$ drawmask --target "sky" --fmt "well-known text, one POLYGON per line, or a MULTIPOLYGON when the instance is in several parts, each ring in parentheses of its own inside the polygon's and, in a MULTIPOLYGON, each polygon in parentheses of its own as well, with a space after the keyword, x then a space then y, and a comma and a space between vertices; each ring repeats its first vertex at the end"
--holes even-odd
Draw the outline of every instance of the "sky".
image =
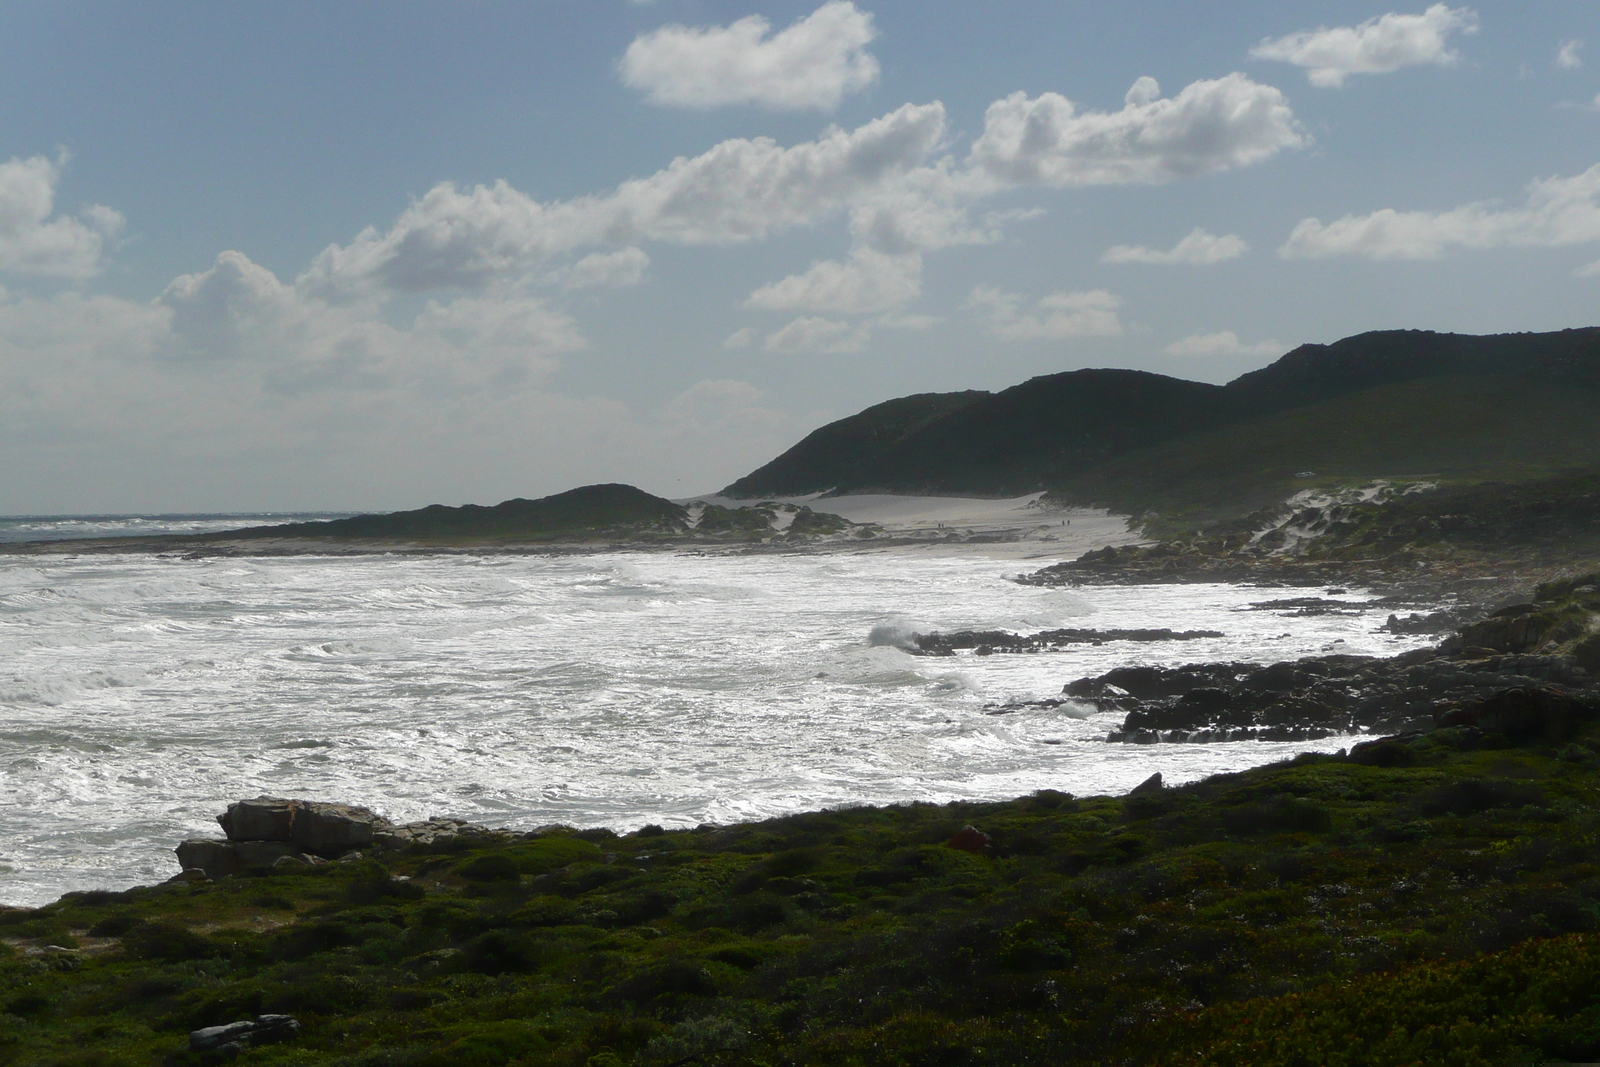
POLYGON ((1008 387, 1033 376, 1088 367, 1129 367, 1220 383, 1294 348, 1376 329, 1539 331, 1600 324, 1600 6, 1589 0, 1393 6, 1346 2, 971 0, 410 0, 254 3, 11 0, 0 8, 0 514, 391 509, 539 496, 587 483, 620 480, 672 498, 710 492, 765 462, 822 424, 907 393, 1008 387))

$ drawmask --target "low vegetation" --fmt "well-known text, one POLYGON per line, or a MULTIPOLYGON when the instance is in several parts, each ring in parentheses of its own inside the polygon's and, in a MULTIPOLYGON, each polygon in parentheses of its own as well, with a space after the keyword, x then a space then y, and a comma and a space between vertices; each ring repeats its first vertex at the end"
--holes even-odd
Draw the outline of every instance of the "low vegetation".
POLYGON ((1009 803, 899 806, 814 813, 736 827, 630 833, 556 830, 519 844, 258 873, 215 882, 72 894, 47 908, 1 912, 0 1062, 11 1064, 192 1064, 208 1060, 185 1050, 187 1031, 267 1013, 293 1014, 303 1025, 297 1041, 249 1050, 236 1063, 362 1067, 729 1064, 1485 1064, 1595 1060, 1600 1050, 1600 736, 1584 726, 1524 742, 1451 727, 1173 788, 1108 799, 1045 791, 1009 803))

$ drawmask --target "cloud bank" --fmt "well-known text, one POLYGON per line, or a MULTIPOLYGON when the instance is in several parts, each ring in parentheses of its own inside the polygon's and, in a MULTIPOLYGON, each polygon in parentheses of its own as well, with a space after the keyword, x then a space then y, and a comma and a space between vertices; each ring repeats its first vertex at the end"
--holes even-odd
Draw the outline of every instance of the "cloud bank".
POLYGON ((968 305, 986 318, 992 334, 1008 341, 1059 340, 1088 337, 1118 336, 1124 331, 1117 310, 1121 305, 1121 299, 1104 289, 1082 292, 1057 292, 1044 296, 1030 306, 1023 296, 991 286, 978 286, 970 293, 968 305))
POLYGON ((967 164, 1003 185, 1040 185, 1054 187, 1117 184, 1157 184, 1257 164, 1287 149, 1302 147, 1310 142, 1280 91, 1235 72, 1222 78, 1192 82, 1172 98, 1161 98, 1159 84, 1149 76, 1138 79, 1126 94, 1124 107, 1116 112, 1080 111, 1069 99, 1052 92, 1030 99, 1020 91, 988 106, 984 130, 972 148, 967 164))
POLYGON ((113 209, 97 205, 86 208, 81 219, 63 215, 52 218, 56 188, 60 179, 60 165, 40 155, 26 159, 14 158, 0 165, 0 270, 76 280, 91 278, 102 271, 107 242, 124 227, 123 216, 113 209))
POLYGON ((1117 245, 1106 250, 1101 257, 1102 262, 1123 264, 1128 263, 1159 265, 1183 265, 1206 266, 1237 259, 1248 251, 1248 246, 1244 240, 1236 235, 1217 236, 1197 227, 1183 238, 1171 250, 1156 250, 1141 246, 1117 245))
POLYGON ((1182 358, 1217 358, 1247 356, 1276 357, 1285 353, 1289 347, 1273 339, 1253 344, 1244 344, 1233 331, 1221 331, 1216 333, 1193 334, 1166 346, 1163 350, 1167 354, 1182 358))
POLYGON ((1468 8, 1453 9, 1439 2, 1418 15, 1386 14, 1350 27, 1324 28, 1293 33, 1281 38, 1264 40, 1251 51, 1252 58, 1287 62, 1307 69, 1310 83, 1319 87, 1341 87, 1350 74, 1381 74, 1416 65, 1448 66, 1457 62, 1460 56, 1448 47, 1447 38, 1453 33, 1474 34, 1479 26, 1476 14, 1468 8))
POLYGON ((623 83, 646 92, 646 100, 659 105, 702 109, 743 104, 782 110, 833 110, 845 97, 877 82, 880 64, 865 47, 877 36, 872 17, 847 0, 832 0, 774 36, 769 21, 755 14, 725 26, 694 28, 673 24, 634 39, 618 64, 623 83))
POLYGON ((1444 212, 1380 210, 1364 215, 1347 215, 1328 224, 1309 217, 1296 225, 1279 253, 1286 259, 1321 259, 1339 256, 1360 256, 1377 260, 1393 259, 1424 260, 1440 258, 1450 248, 1557 247, 1600 242, 1600 163, 1573 177, 1540 179, 1529 184, 1522 206, 1502 210, 1482 203, 1468 204, 1444 212))

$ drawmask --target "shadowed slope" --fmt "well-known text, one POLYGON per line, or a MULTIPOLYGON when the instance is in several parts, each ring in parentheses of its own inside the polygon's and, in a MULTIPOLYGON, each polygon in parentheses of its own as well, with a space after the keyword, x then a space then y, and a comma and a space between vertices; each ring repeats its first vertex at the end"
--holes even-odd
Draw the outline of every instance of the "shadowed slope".
POLYGON ((434 505, 421 509, 381 515, 366 515, 332 521, 251 528, 212 535, 212 539, 327 537, 333 538, 486 539, 550 540, 619 529, 659 532, 679 532, 687 526, 686 509, 626 484, 590 485, 536 500, 512 499, 493 506, 467 505, 457 507, 434 505))
POLYGON ((1074 499, 1089 495, 1116 508, 1191 507, 1247 509, 1292 485, 1292 473, 1308 468, 1355 479, 1423 471, 1459 477, 1503 477, 1523 465, 1532 477, 1589 461, 1594 436, 1585 424, 1600 395, 1600 328, 1477 337, 1419 331, 1374 331, 1327 345, 1306 345, 1222 387, 1130 370, 1084 370, 1040 377, 995 394, 942 394, 970 399, 942 410, 923 396, 890 402, 818 430, 783 455, 724 490, 729 496, 791 495, 828 490, 957 493, 1003 495, 1066 486, 1074 499), (887 434, 866 431, 902 404, 918 412, 887 434))

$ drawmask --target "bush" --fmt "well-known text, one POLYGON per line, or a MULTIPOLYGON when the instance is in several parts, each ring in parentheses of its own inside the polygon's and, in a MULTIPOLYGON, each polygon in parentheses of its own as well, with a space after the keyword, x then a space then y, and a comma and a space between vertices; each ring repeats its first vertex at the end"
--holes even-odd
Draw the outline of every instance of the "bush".
POLYGON ((545 954, 542 946, 527 935, 511 931, 495 930, 479 935, 463 946, 463 961, 466 968, 473 972, 491 975, 529 972, 537 969, 545 954))
POLYGON ((517 882, 520 878, 521 871, 517 859, 503 853, 489 853, 475 858, 455 868, 454 872, 472 882, 517 882))
POLYGON ((123 936, 122 944, 125 952, 134 959, 173 962, 196 960, 222 955, 222 948, 210 939, 174 923, 157 921, 140 921, 131 926, 123 936))
POLYGON ((1318 803, 1285 795, 1268 800, 1248 803, 1222 810, 1222 823, 1229 833, 1240 836, 1271 833, 1323 832, 1330 828, 1332 822, 1330 813, 1318 803))

